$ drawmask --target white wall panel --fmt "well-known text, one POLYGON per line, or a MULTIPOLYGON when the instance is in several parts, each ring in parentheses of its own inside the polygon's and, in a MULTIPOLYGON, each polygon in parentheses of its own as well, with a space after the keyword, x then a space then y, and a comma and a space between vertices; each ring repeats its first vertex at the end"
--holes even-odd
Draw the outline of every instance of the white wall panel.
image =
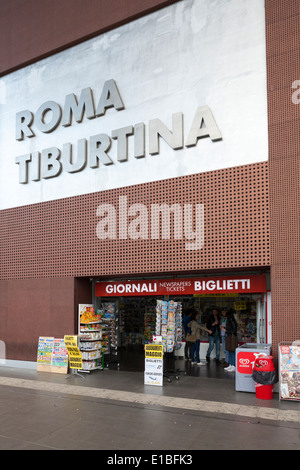
POLYGON ((265 36, 264 0, 185 0, 12 73, 0 79, 0 209, 18 206, 98 191, 262 161, 268 157, 265 36), (128 138, 128 162, 117 162, 117 141, 113 140, 109 154, 114 163, 106 166, 102 164, 96 169, 87 167, 76 173, 61 172, 57 177, 32 181, 30 171, 27 185, 19 183, 19 167, 16 163, 16 157, 54 147, 61 149, 69 141, 77 152, 77 140, 104 133, 110 136, 113 130, 141 122, 145 123, 146 149, 144 158, 133 158, 133 135, 128 138), (113 108, 107 110, 104 116, 88 119, 84 116, 83 121, 68 127, 59 126, 49 134, 41 132, 32 125, 36 137, 16 141, 16 113, 29 109, 34 115, 41 104, 51 100, 63 107, 66 95, 74 93, 78 98, 83 88, 90 87, 97 105, 104 83, 110 79, 115 80, 126 109, 118 111, 113 108), (184 143, 188 135, 197 107, 209 106, 223 139, 214 142, 209 138, 198 139, 197 146, 175 150, 160 138, 160 153, 149 155, 149 121, 158 118, 172 130, 172 114, 182 112, 184 117, 184 143))

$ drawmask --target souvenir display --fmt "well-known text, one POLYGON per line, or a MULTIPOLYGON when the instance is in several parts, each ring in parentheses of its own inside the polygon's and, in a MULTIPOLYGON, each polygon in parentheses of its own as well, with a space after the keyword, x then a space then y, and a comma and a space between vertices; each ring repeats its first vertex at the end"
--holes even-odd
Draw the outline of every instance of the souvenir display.
POLYGON ((182 308, 181 304, 173 301, 174 300, 169 301, 157 300, 156 311, 156 320, 155 335, 162 336, 162 343, 164 348, 164 352, 171 352, 180 347, 180 343, 182 338, 182 308))
POLYGON ((176 344, 176 349, 180 349, 182 340, 183 333, 182 324, 182 319, 183 321, 182 314, 182 304, 178 302, 177 304, 176 315, 176 341, 175 346, 176 344))

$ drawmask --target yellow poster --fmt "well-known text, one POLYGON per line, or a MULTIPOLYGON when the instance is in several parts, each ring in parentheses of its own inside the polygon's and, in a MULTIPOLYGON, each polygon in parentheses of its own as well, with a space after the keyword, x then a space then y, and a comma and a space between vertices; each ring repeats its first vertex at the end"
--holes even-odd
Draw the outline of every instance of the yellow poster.
POLYGON ((71 369, 82 369, 83 365, 82 360, 82 355, 78 347, 77 340, 77 336, 71 335, 65 335, 64 338, 65 345, 69 355, 69 365, 71 369))
POLYGON ((244 301, 236 301, 238 302, 234 302, 234 309, 237 310, 246 310, 246 302, 244 301))
POLYGON ((145 347, 145 358, 157 358, 162 359, 163 357, 163 345, 146 344, 145 347))

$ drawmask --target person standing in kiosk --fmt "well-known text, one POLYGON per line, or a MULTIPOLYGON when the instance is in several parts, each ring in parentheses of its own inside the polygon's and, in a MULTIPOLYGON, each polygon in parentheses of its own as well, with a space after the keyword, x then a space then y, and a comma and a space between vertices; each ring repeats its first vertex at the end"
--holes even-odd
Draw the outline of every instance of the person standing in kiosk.
POLYGON ((216 349, 216 363, 219 364, 220 362, 219 358, 220 356, 220 324, 219 313, 217 309, 218 308, 213 308, 212 312, 209 317, 208 321, 206 325, 209 330, 211 330, 211 333, 209 335, 209 346, 207 351, 206 358, 207 362, 210 362, 210 355, 214 348, 215 345, 216 349))
POLYGON ((201 331, 207 332, 208 334, 212 333, 212 331, 207 329, 198 322, 198 318, 199 314, 197 311, 193 311, 191 318, 191 322, 188 325, 191 331, 191 335, 196 337, 195 338, 195 342, 193 342, 193 345, 191 351, 191 357, 192 364, 198 363, 196 364, 200 366, 205 364, 201 363, 200 357, 200 347, 201 331))
POLYGON ((221 317, 220 321, 221 335, 221 341, 224 353, 225 358, 225 362, 221 365, 224 367, 228 367, 230 365, 229 360, 229 351, 226 350, 226 332, 225 330, 227 318, 226 317, 228 311, 229 310, 225 307, 221 309, 221 317))
POLYGON ((193 311, 191 310, 193 309, 189 309, 183 319, 182 324, 183 322, 183 327, 185 334, 185 345, 184 352, 185 360, 189 360, 191 358, 191 354, 193 345, 194 344, 188 341, 187 340, 187 334, 188 336, 191 332, 191 331, 188 325, 190 323, 193 311))
MULTIPOLYGON (((237 344, 237 323, 232 310, 227 312, 226 319, 227 317, 226 323, 226 327, 222 326, 222 328, 225 333, 227 338, 231 336, 234 341, 233 342, 237 344)), ((226 368, 223 369, 229 372, 235 372, 235 347, 232 347, 229 351, 229 366, 226 368)))

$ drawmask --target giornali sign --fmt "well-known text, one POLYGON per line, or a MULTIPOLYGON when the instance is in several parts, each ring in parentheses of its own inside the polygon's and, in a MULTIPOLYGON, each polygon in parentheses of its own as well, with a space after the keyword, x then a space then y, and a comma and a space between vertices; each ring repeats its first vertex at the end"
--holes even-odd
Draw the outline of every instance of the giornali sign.
POLYGON ((115 282, 97 282, 95 289, 96 296, 132 296, 165 295, 182 295, 209 294, 213 295, 223 293, 261 293, 266 292, 266 278, 262 275, 248 275, 250 276, 230 277, 208 278, 168 279, 115 282))

